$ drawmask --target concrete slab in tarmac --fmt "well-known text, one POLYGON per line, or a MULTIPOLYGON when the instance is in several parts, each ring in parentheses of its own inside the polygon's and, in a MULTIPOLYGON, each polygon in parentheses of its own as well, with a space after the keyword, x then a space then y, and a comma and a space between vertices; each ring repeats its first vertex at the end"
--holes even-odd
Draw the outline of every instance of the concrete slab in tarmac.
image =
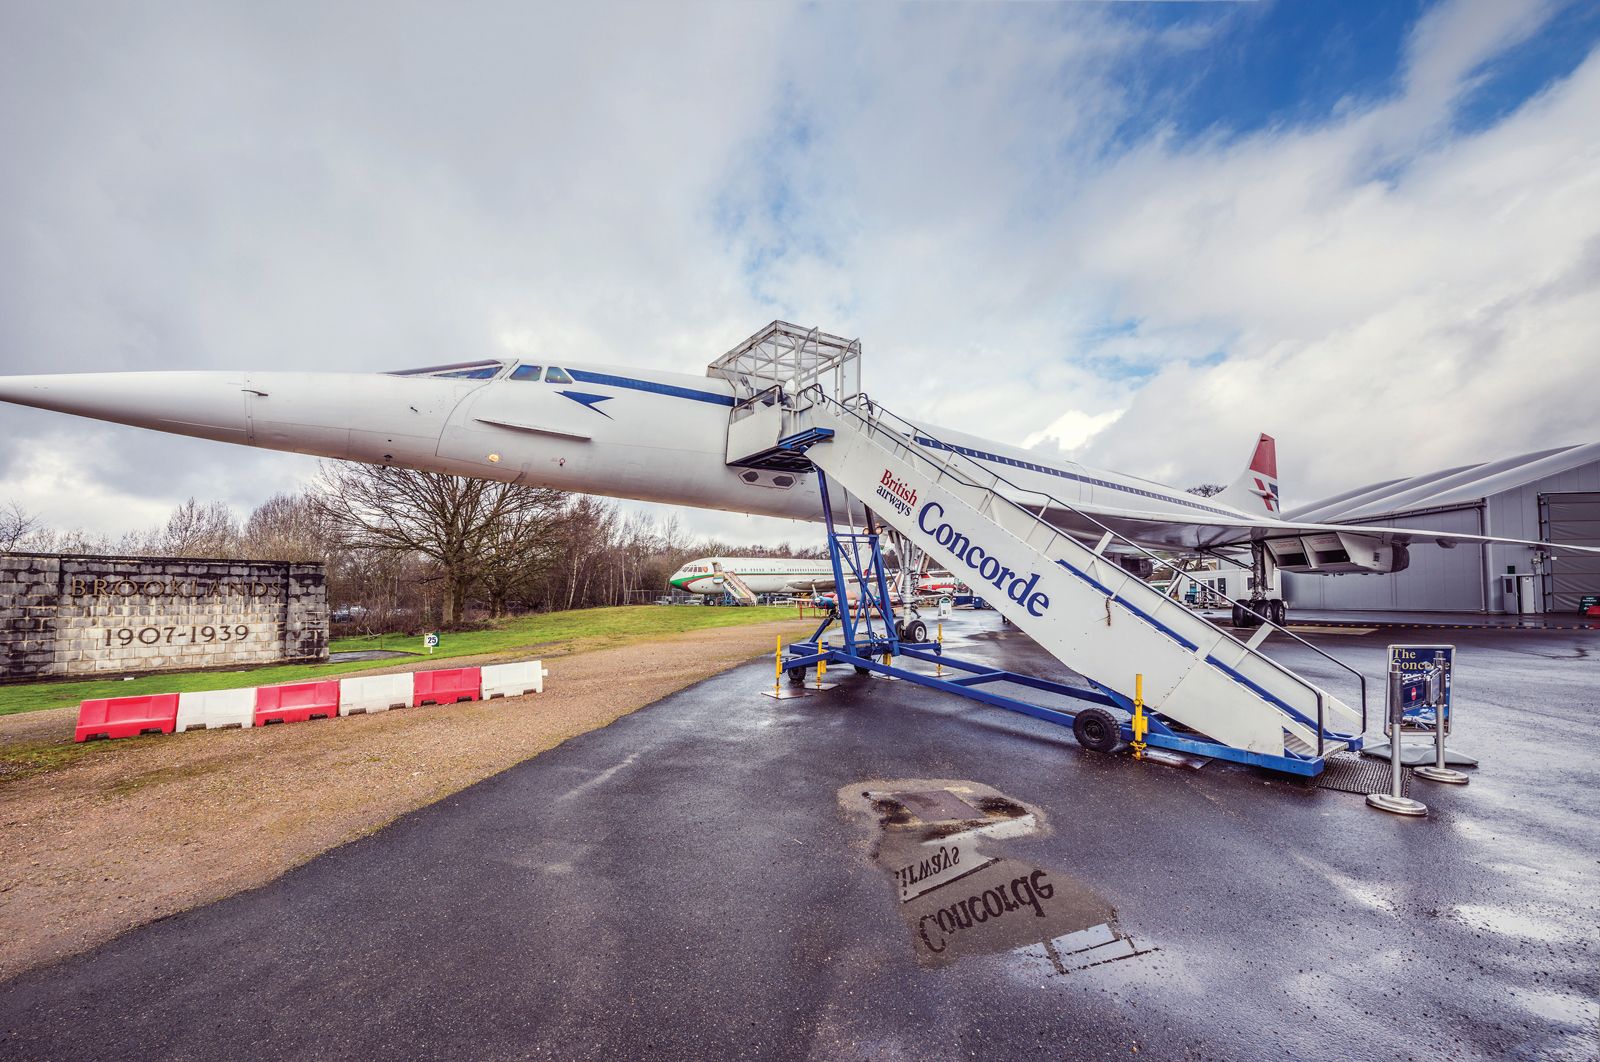
MULTIPOLYGON (((1161 1058, 1593 1058, 1600 1054, 1600 795, 1594 787, 1600 642, 1591 632, 1457 632, 1459 746, 1484 760, 1467 788, 1412 784, 1434 813, 1424 821, 1392 818, 1366 808, 1361 799, 1218 764, 1191 772, 1081 752, 1058 728, 896 682, 850 677, 833 693, 784 702, 758 697, 771 665, 751 664, 670 698, 316 860, 268 887, 139 930, 84 956, 0 986, 0 1053, 7 1057, 616 1057, 883 1058, 1150 1057, 1161 1058), (973 874, 937 862, 896 879, 876 823, 840 802, 894 780, 971 783, 964 793, 915 792, 884 816, 911 830, 963 806, 987 809, 988 836, 946 835, 973 845, 973 874), (901 900, 941 874, 952 897, 997 895, 1006 931, 936 963, 901 900), (1144 953, 1061 974, 1071 943, 1025 944, 1032 918, 1079 943, 1118 934, 1144 953), (1048 919, 1028 909, 1047 883, 1061 899, 1048 919), (1102 937, 1070 938, 1071 927, 1096 917, 1102 937)), ((1023 637, 974 628, 992 615, 951 625, 950 650, 1060 675, 1023 637)), ((1376 675, 1389 634, 1320 639, 1376 675)), ((1282 646, 1283 657, 1320 672, 1304 649, 1282 646)))

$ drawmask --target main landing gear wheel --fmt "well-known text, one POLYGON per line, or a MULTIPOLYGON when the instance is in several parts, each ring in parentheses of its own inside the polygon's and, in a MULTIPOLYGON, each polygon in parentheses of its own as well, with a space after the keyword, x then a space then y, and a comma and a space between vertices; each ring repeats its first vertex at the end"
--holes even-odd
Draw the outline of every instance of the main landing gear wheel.
POLYGON ((1269 616, 1273 623, 1280 627, 1285 626, 1287 619, 1287 613, 1286 602, 1281 599, 1276 599, 1269 602, 1269 616))
POLYGON ((805 683, 808 671, 803 667, 792 667, 786 670, 791 685, 800 686, 805 683))
POLYGON ((1108 753, 1114 750, 1121 741, 1120 727, 1115 717, 1109 712, 1100 708, 1089 708, 1076 713, 1073 724, 1074 735, 1079 745, 1090 751, 1108 753))
POLYGON ((926 642, 928 634, 927 626, 922 620, 914 620, 905 625, 901 640, 914 644, 926 642))

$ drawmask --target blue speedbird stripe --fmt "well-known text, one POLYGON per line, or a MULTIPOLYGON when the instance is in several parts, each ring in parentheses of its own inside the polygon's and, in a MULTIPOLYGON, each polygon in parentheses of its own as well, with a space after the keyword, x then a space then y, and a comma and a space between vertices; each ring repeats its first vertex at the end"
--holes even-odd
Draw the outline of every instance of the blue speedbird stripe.
POLYGON ((643 380, 577 369, 568 369, 569 374, 577 381, 588 383, 609 385, 732 407, 736 404, 734 398, 729 395, 643 380))
POLYGON ((1024 461, 967 447, 945 443, 929 437, 918 435, 915 442, 930 448, 958 453, 970 457, 1032 471, 1094 486, 1098 486, 1180 505, 1223 516, 1236 516, 1233 513, 1186 499, 1079 474, 1037 463, 1024 461))
POLYGON ((1114 596, 1112 591, 1085 572, 1073 566, 1065 560, 1058 560, 1057 564, 1065 569, 1108 597, 1114 596))

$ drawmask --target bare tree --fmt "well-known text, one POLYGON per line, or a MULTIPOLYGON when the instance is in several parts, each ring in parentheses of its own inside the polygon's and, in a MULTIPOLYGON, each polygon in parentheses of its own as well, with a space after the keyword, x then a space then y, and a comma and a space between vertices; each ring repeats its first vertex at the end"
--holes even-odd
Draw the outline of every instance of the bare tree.
POLYGON ((16 552, 32 545, 32 541, 44 531, 42 522, 38 516, 27 511, 15 500, 0 509, 0 553, 16 552))
POLYGON ((1227 488, 1224 485, 1212 483, 1204 483, 1186 488, 1186 492, 1197 495, 1201 497, 1210 497, 1218 494, 1222 492, 1227 488))
POLYGON ((255 508, 247 519, 241 533, 242 553, 256 559, 290 561, 327 561, 334 547, 325 510, 311 494, 277 494, 255 508))
POLYGON ((441 616, 445 626, 459 625, 468 596, 487 560, 505 546, 505 529, 521 522, 531 524, 549 505, 550 493, 547 489, 382 466, 324 462, 315 500, 346 547, 421 553, 438 564, 443 584, 441 616))
POLYGON ((225 557, 238 552, 238 529, 233 516, 227 505, 219 501, 202 504, 192 497, 174 509, 166 524, 152 533, 145 548, 149 553, 168 556, 225 557))
POLYGON ((531 497, 491 528, 477 570, 478 584, 492 616, 502 616, 512 601, 526 601, 537 593, 537 587, 553 562, 555 551, 554 532, 559 525, 568 496, 562 491, 546 488, 528 487, 531 497))

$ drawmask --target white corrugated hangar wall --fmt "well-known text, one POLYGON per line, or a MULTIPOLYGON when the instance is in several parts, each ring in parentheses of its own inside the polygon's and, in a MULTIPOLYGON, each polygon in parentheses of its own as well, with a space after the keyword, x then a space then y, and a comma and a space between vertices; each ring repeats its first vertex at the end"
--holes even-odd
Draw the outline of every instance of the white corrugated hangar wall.
MULTIPOLYGON (((1484 547, 1462 546, 1445 550, 1430 543, 1411 546, 1409 568, 1397 575, 1284 575, 1285 593, 1290 609, 1402 611, 1461 611, 1479 612, 1485 610, 1485 586, 1484 547)), ((1456 509, 1400 515, 1361 523, 1373 526, 1391 526, 1481 534, 1479 505, 1456 509)))
MULTIPOLYGON (((1285 575, 1285 594, 1291 609, 1515 613, 1515 596, 1503 593, 1503 574, 1539 574, 1545 612, 1576 613, 1584 595, 1600 595, 1600 557, 1556 555, 1537 567, 1534 548, 1517 546, 1461 546, 1446 550, 1428 541, 1410 546, 1410 567, 1399 575, 1285 575)), ((1539 541, 1600 546, 1600 460, 1595 460, 1476 499, 1438 508, 1395 513, 1361 519, 1358 524, 1486 534, 1539 541)))

